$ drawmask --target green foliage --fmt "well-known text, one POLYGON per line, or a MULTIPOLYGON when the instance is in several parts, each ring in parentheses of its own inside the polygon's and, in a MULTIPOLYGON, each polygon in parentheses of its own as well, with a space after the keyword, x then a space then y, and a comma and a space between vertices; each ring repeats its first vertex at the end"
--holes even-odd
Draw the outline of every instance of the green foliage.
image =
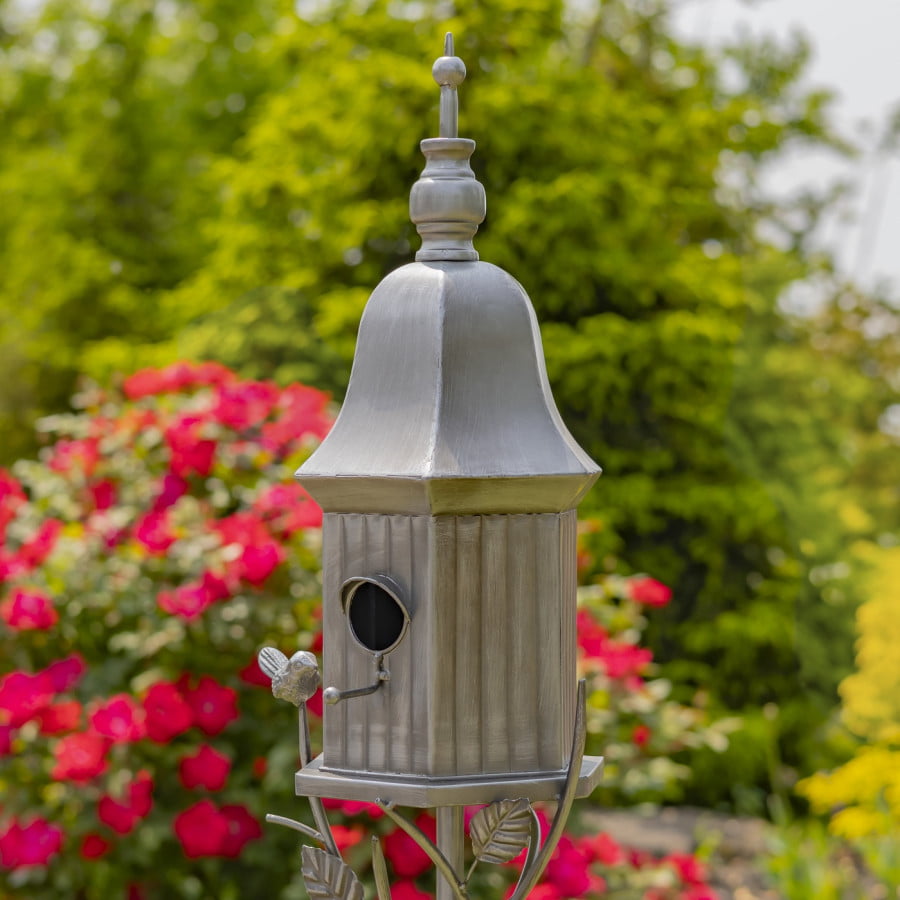
POLYGON ((554 394, 566 423, 606 471, 587 504, 605 523, 592 539, 597 573, 648 571, 675 587, 673 603, 651 625, 652 646, 686 699, 698 686, 712 690, 712 704, 734 709, 778 705, 780 753, 788 765, 806 766, 852 661, 850 627, 859 592, 851 542, 898 526, 896 446, 877 428, 880 414, 898 398, 889 343, 898 319, 889 304, 838 285, 827 260, 810 253, 805 240, 829 193, 772 206, 756 186, 763 167, 790 149, 843 145, 829 129, 826 95, 800 87, 809 50, 802 43, 742 42, 717 56, 674 40, 667 27, 667 3, 604 2, 571 9, 553 0, 481 0, 467 5, 327 2, 297 7, 285 0, 258 3, 128 0, 105 6, 58 0, 37 7, 5 8, 0 80, 8 139, 0 152, 0 367, 0 419, 10 459, 29 441, 22 423, 62 403, 78 371, 106 379, 116 372, 182 357, 219 359, 249 376, 307 380, 342 396, 364 297, 386 272, 409 259, 418 241, 406 213, 406 195, 422 164, 414 148, 436 125, 437 93, 427 69, 449 27, 470 72, 461 92, 461 132, 479 140, 473 164, 488 193, 489 216, 476 242, 482 257, 513 272, 535 300, 554 394), (792 285, 813 294, 815 315, 799 315, 783 301, 792 285))

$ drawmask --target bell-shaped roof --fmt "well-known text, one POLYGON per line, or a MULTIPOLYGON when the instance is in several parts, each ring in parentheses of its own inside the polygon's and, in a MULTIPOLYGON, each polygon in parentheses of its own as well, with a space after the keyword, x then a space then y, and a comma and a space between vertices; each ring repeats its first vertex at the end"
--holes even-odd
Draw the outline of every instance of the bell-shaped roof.
POLYGON ((468 164, 475 142, 456 137, 456 88, 466 73, 461 61, 452 56, 452 40, 432 71, 441 87, 441 137, 421 142, 428 163, 410 198, 411 216, 424 240, 416 262, 392 272, 374 290, 363 313, 348 392, 337 422, 323 443, 297 472, 297 477, 325 511, 421 514, 473 514, 554 512, 574 508, 599 475, 599 468, 576 443, 561 420, 550 391, 535 314, 527 294, 515 279, 497 267, 480 261, 471 241, 485 213, 484 192, 468 164))

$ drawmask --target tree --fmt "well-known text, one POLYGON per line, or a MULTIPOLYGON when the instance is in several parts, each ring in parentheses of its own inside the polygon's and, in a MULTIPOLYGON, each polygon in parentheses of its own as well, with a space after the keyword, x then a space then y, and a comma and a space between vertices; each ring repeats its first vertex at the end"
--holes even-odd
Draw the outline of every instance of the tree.
MULTIPOLYGON (((5 410, 48 408, 50 393, 80 370, 98 375, 179 357, 216 358, 250 376, 305 380, 341 395, 350 368, 356 324, 368 292, 385 273, 409 259, 418 240, 406 212, 407 193, 421 166, 415 142, 435 131, 437 93, 427 70, 445 27, 453 29, 470 73, 462 89, 461 132, 479 140, 473 164, 488 193, 488 218, 475 242, 483 257, 513 272, 531 294, 542 328, 550 377, 564 420, 606 471, 587 504, 604 523, 592 536, 598 571, 648 571, 675 587, 675 599, 654 631, 654 647, 682 682, 711 687, 718 702, 738 710, 775 704, 788 761, 811 754, 852 659, 850 629, 858 591, 847 545, 886 527, 889 489, 863 474, 890 447, 868 438, 896 391, 882 371, 861 376, 847 358, 822 346, 822 327, 844 291, 802 238, 827 197, 773 207, 755 186, 762 168, 791 146, 843 146, 829 129, 826 95, 800 87, 807 48, 765 41, 733 47, 720 57, 676 41, 668 31, 665 3, 606 2, 574 11, 553 0, 485 0, 467 5, 371 3, 362 14, 345 1, 294 7, 274 0, 246 10, 196 2, 167 3, 132 0, 107 13, 108 19, 146 23, 108 31, 94 49, 73 49, 68 79, 33 61, 6 64, 17 140, 1 160, 4 184, 22 185, 22 151, 56 134, 55 155, 36 157, 52 216, 17 187, 0 218, 11 276, 0 294, 4 340, 19 347, 21 377, 6 378, 5 410), (98 115, 112 89, 91 76, 115 43, 140 63, 132 95, 118 100, 122 121, 106 124, 98 115), (94 173, 84 192, 96 217, 80 227, 70 194, 92 170, 97 146, 133 163, 118 194, 94 173), (788 285, 811 284, 823 313, 815 319, 797 317, 778 302, 788 285), (854 484, 881 497, 869 520, 848 518, 854 484), (146 204, 131 233, 122 225, 120 199, 134 194, 146 204), (21 262, 38 218, 47 254, 21 262), (67 274, 82 257, 91 258, 90 278, 67 274), (234 78, 248 82, 230 108, 234 78), (83 316, 88 297, 99 315, 83 316), (83 116, 68 111, 82 97, 83 116), (28 373, 41 359, 42 379, 28 373)), ((74 34, 87 13, 72 3, 47 6, 40 20, 15 37, 16 45, 33 46, 42 32, 74 34)), ((840 333, 864 356, 871 348, 841 325, 840 333)))

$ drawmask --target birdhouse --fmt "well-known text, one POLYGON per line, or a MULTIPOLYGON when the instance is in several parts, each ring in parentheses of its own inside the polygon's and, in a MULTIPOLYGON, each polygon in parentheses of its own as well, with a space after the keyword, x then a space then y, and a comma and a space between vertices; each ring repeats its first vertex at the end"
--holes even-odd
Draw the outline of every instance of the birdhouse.
MULTIPOLYGON (((469 164, 476 143, 457 136, 456 90, 466 71, 449 44, 432 71, 441 89, 440 136, 422 141, 426 165, 410 196, 410 213, 423 242, 414 262, 389 274, 374 290, 363 313, 346 400, 331 433, 297 472, 297 478, 323 509, 323 617, 324 751, 296 774, 297 794, 363 800, 384 797, 409 806, 460 805, 507 797, 555 798, 568 765, 576 713, 576 507, 600 472, 568 432, 556 408, 548 382, 535 312, 522 286, 507 272, 480 259, 472 240, 485 215, 485 193, 469 164)), ((581 775, 584 794, 599 777, 600 760, 584 759, 581 775)))

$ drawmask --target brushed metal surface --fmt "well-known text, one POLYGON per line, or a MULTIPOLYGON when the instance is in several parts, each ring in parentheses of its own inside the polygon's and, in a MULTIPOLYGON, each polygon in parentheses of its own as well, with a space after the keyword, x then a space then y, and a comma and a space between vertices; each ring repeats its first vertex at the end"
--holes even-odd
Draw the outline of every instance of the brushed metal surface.
MULTIPOLYGON (((369 774, 351 775, 333 772, 323 767, 321 755, 295 774, 295 789, 298 796, 317 797, 374 802, 379 799, 405 806, 420 808, 488 803, 498 800, 523 797, 533 801, 556 800, 566 781, 566 771, 514 776, 491 776, 451 779, 403 778, 369 774)), ((603 757, 585 757, 582 761, 576 796, 587 797, 600 782, 604 761, 603 757)))
POLYGON ((423 514, 476 514, 558 512, 574 508, 599 475, 599 468, 579 447, 560 420, 547 379, 538 327, 529 299, 515 279, 497 267, 481 262, 412 263, 389 274, 373 292, 362 319, 350 383, 342 410, 330 434, 297 472, 297 478, 326 511, 423 514))
POLYGON ((405 635, 383 659, 391 678, 376 691, 325 708, 325 764, 331 770, 431 777, 558 771, 565 766, 574 716, 575 674, 575 511, 558 514, 467 516, 402 516, 326 513, 323 525, 324 583, 323 587, 324 683, 344 691, 372 684, 376 656, 361 646, 350 631, 340 591, 350 578, 387 578, 397 585, 411 617, 405 635))

